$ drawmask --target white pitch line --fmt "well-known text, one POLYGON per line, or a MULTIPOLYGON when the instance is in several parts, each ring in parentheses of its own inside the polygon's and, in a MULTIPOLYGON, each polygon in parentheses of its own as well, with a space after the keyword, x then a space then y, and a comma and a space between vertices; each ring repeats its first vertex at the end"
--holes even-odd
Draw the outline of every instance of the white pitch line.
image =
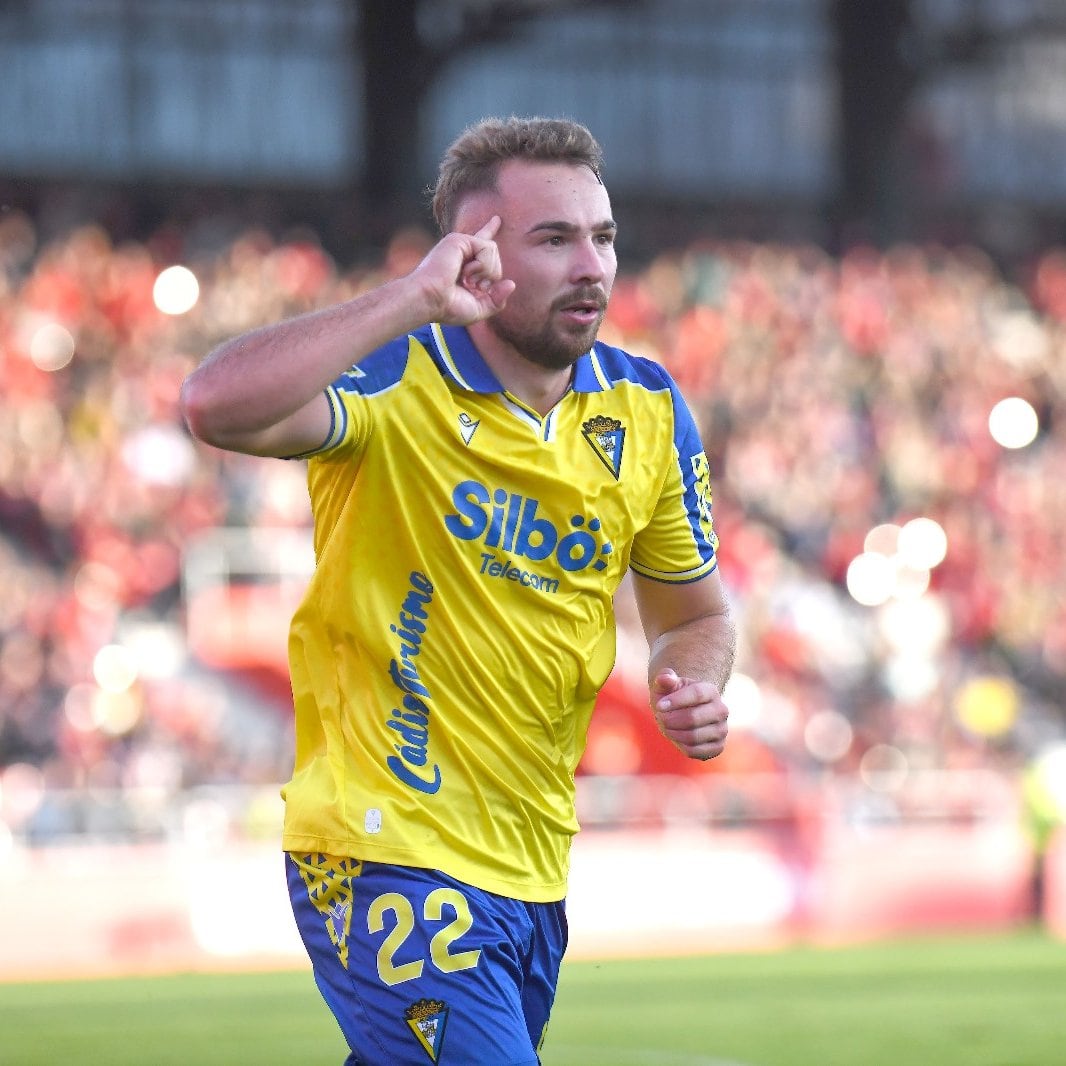
POLYGON ((732 1060, 651 1049, 638 1049, 630 1048, 623 1051, 598 1046, 568 1045, 552 1045, 547 1049, 553 1053, 544 1066, 596 1066, 597 1061, 614 1066, 629 1064, 633 1066, 749 1066, 732 1060), (589 1056, 607 1053, 611 1058, 600 1060, 589 1056))

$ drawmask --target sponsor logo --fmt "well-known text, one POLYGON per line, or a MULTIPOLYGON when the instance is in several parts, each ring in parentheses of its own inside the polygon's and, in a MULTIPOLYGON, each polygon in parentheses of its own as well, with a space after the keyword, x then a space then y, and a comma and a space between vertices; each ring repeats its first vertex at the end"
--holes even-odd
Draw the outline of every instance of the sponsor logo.
POLYGON ((553 594, 559 592, 559 579, 536 573, 516 565, 506 557, 500 558, 486 552, 481 554, 481 564, 479 572, 483 575, 493 578, 515 581, 523 586, 553 594))
POLYGON ((498 549, 501 554, 486 553, 482 555, 482 573, 520 581, 511 575, 512 569, 530 578, 520 582, 538 588, 551 579, 540 577, 536 584, 532 579, 537 576, 515 559, 539 562, 551 561, 564 571, 572 573, 587 569, 604 570, 614 548, 604 536, 599 518, 574 515, 569 519, 570 531, 563 531, 550 519, 540 513, 541 501, 499 488, 491 489, 477 481, 468 480, 457 484, 452 493, 452 503, 456 511, 444 517, 445 526, 453 536, 466 541, 482 540, 487 548, 498 549), (505 570, 492 572, 497 564, 505 570))
POLYGON ((714 532, 712 519, 713 501, 708 459, 705 453, 701 452, 691 458, 691 467, 693 475, 693 491, 695 495, 699 524, 703 534, 711 544, 717 544, 717 538, 714 532))
POLYGON ((429 608, 435 588, 424 573, 416 571, 409 575, 410 586, 398 616, 398 622, 390 626, 391 632, 400 638, 399 654, 389 662, 388 671, 394 685, 402 695, 399 707, 393 708, 386 726, 397 734, 396 753, 385 760, 389 770, 406 785, 426 794, 435 794, 441 786, 441 771, 436 763, 428 771, 432 695, 420 679, 417 661, 427 629, 429 608))

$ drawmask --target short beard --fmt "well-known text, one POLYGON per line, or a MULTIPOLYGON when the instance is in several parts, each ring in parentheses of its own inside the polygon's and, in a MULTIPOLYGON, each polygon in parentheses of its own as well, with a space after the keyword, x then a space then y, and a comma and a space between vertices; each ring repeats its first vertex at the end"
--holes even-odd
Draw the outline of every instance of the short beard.
MULTIPOLYGON (((528 329, 501 321, 500 316, 494 316, 487 319, 486 324, 500 339, 512 347, 529 362, 549 370, 562 370, 571 367, 579 358, 590 350, 596 338, 606 310, 601 308, 599 316, 593 324, 576 334, 562 334, 553 330, 551 314, 539 328, 528 329)), ((566 300, 558 306, 565 306, 572 301, 566 300)), ((559 307, 553 306, 552 315, 559 307)))

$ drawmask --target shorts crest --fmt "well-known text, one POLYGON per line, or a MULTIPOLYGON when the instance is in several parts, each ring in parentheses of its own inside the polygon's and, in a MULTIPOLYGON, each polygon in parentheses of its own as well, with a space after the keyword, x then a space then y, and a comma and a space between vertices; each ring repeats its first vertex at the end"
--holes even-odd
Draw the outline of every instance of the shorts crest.
POLYGON ((420 999, 409 1006, 404 1012, 407 1023, 432 1062, 437 1063, 442 1050, 449 1009, 443 1001, 432 999, 420 999))

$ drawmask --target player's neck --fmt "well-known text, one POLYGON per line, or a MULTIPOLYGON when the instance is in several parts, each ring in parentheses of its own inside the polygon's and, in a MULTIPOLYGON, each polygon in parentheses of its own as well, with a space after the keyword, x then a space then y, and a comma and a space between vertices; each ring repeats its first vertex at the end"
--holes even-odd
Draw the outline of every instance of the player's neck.
POLYGON ((557 369, 545 367, 524 357, 511 346, 503 342, 487 331, 481 331, 474 337, 477 347, 484 360, 506 391, 542 416, 547 415, 570 389, 573 376, 573 365, 557 369))

